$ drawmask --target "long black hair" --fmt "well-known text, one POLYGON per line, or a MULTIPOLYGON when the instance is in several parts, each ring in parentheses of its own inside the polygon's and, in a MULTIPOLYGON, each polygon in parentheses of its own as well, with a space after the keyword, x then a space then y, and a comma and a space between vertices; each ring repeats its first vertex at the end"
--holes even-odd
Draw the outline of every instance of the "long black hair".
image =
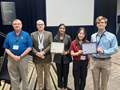
POLYGON ((77 32, 77 35, 75 40, 76 46, 79 46, 79 39, 78 34, 81 33, 79 32, 83 30, 85 35, 82 41, 85 42, 87 42, 87 38, 86 31, 84 27, 80 27, 77 32))
POLYGON ((66 27, 65 24, 61 23, 60 25, 59 23, 58 29, 58 33, 56 35, 57 39, 61 39, 60 38, 59 28, 62 26, 64 26, 66 30, 66 27))

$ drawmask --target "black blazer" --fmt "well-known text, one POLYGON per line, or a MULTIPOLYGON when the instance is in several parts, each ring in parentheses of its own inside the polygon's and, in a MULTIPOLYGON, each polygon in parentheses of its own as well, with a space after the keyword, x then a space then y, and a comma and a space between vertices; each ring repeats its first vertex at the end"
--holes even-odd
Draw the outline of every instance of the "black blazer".
MULTIPOLYGON (((55 54, 53 62, 54 61, 56 63, 57 63, 61 64, 62 60, 62 56, 63 58, 63 63, 66 64, 70 63, 72 61, 69 48, 70 48, 71 41, 71 37, 70 36, 65 34, 63 39, 62 43, 64 43, 65 47, 64 45, 64 50, 68 52, 68 54, 67 55, 55 54)), ((54 42, 61 42, 59 34, 57 34, 54 38, 54 42)))

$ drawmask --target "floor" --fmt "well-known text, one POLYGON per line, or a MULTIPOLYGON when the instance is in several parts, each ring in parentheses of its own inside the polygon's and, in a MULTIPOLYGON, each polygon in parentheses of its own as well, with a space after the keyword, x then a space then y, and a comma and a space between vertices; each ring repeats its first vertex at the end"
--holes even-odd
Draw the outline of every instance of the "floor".
MULTIPOLYGON (((111 63, 112 61, 111 72, 110 77, 108 83, 108 90, 120 90, 120 55, 119 57, 120 53, 119 51, 118 53, 113 55, 112 58, 111 63)), ((90 69, 88 69, 88 73, 87 77, 85 90, 93 90, 93 84, 92 75, 90 69)), ((72 74, 72 64, 71 62, 70 67, 68 79, 68 87, 70 90, 74 90, 74 80, 72 74)), ((120 48, 119 46, 119 50, 120 52, 120 48)), ((57 83, 57 80, 56 81, 57 83)))
MULTIPOLYGON (((108 90, 120 90, 120 52, 117 52, 119 53, 117 53, 112 56, 112 61, 111 59, 112 64, 111 68, 111 72, 108 83, 108 90)), ((93 84, 92 75, 90 69, 88 69, 88 73, 87 77, 85 90, 93 90, 93 84)), ((74 85, 72 73, 72 62, 70 65, 69 77, 68 81, 69 79, 68 83, 68 87, 73 90, 74 90, 74 85)), ((120 51, 120 47, 119 46, 119 51, 120 51)))

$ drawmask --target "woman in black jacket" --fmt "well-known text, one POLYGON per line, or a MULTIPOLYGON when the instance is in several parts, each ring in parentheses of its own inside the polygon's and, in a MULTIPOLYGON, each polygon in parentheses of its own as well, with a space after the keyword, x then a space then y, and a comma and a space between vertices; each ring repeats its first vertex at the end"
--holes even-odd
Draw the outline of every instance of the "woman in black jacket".
POLYGON ((71 58, 69 49, 71 41, 71 37, 69 35, 65 34, 65 31, 66 29, 64 24, 60 24, 58 28, 59 30, 57 34, 54 38, 54 42, 59 42, 64 43, 64 50, 63 54, 60 54, 56 53, 54 57, 54 61, 56 64, 57 69, 58 83, 58 87, 62 90, 67 90, 68 75, 69 71, 69 63, 73 60, 71 58))

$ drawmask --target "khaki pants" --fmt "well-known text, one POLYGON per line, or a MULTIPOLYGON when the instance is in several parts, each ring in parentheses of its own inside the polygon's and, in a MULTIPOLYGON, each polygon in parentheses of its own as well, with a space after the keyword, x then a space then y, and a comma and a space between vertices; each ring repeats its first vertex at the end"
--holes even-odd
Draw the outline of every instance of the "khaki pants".
POLYGON ((93 78, 94 90, 102 90, 107 90, 107 83, 108 81, 111 68, 111 60, 110 59, 102 60, 97 59, 93 58, 94 59, 90 60, 90 66, 92 73, 93 78), (101 89, 100 88, 100 76, 101 78, 101 89))
POLYGON ((44 84, 43 84, 45 79, 46 88, 47 90, 51 90, 51 82, 50 82, 50 65, 51 63, 44 63, 44 62, 41 62, 34 65, 36 66, 36 71, 37 71, 38 85, 39 86, 39 89, 44 89, 44 84), (44 72, 44 74, 43 73, 44 72), (44 76, 43 75, 44 75, 44 76), (44 78, 43 77, 44 77, 44 78))
POLYGON ((8 70, 10 77, 12 88, 12 90, 19 90, 20 88, 20 77, 22 80, 22 90, 29 90, 28 87, 27 73, 28 67, 28 62, 27 58, 28 60, 27 56, 23 57, 21 61, 17 62, 12 59, 12 58, 8 56, 8 62, 7 67, 8 65, 8 70))

